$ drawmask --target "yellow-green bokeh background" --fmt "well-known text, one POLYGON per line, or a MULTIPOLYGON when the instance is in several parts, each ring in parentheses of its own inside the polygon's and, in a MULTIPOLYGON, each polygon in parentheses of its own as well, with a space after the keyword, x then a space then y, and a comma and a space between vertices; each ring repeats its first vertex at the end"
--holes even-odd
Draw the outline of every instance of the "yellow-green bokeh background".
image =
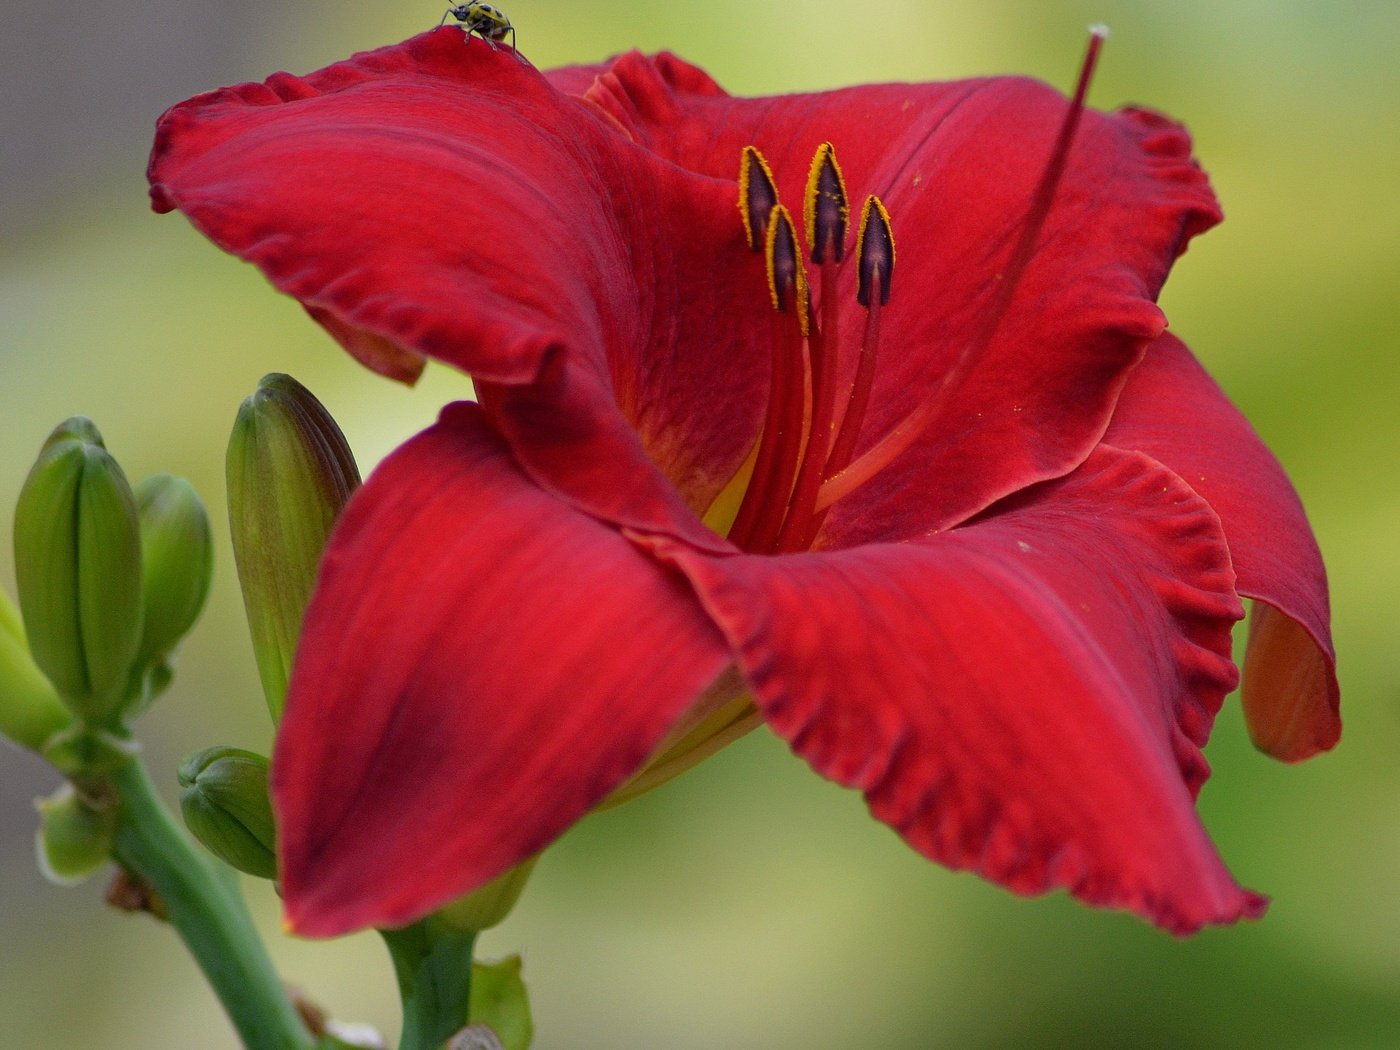
MULTIPOLYGON (((1237 877, 1275 897, 1265 921, 1178 942, 1126 916, 1089 911, 1058 895, 1030 902, 923 861, 867 816, 858 798, 822 782, 762 731, 642 802, 585 821, 544 858, 516 914, 484 940, 487 954, 524 951, 543 1050, 1098 1047, 1388 1048, 1400 1045, 1400 668, 1394 641, 1400 581, 1397 396, 1400 392, 1400 6, 1388 0, 1051 0, 647 3, 636 0, 510 0, 522 49, 540 66, 597 59, 627 47, 676 49, 739 93, 769 93, 874 81, 1023 72, 1070 84, 1090 21, 1114 28, 1091 99, 1097 106, 1147 102, 1189 121, 1230 218, 1182 259, 1163 300, 1172 320, 1282 458, 1308 506, 1331 571, 1347 730, 1339 751, 1299 768, 1282 767, 1252 752, 1232 701, 1207 752, 1217 772, 1200 800, 1205 820, 1237 877)), ((267 370, 293 372, 327 401, 367 467, 466 389, 462 378, 437 368, 412 392, 365 374, 254 271, 214 250, 179 217, 149 214, 142 175, 152 122, 161 105, 225 82, 315 67, 426 28, 441 13, 436 3, 125 1, 85 9, 8 0, 0 61, 6 129, 0 151, 0 516, 7 530, 27 465, 49 427, 71 413, 92 415, 133 477, 166 469, 192 478, 222 525, 222 447, 237 403, 267 370)), ((32 798, 57 780, 29 754, 0 749, 0 1046, 46 1050, 221 1050, 234 1044, 216 1004, 167 930, 104 910, 98 882, 66 892, 43 883, 31 863, 32 798)), ((219 741, 266 750, 268 733, 223 531, 211 607, 185 648, 176 686, 143 723, 148 757, 169 793, 178 756, 219 741)), ((273 896, 260 883, 250 892, 284 972, 340 1017, 396 1030, 392 978, 375 938, 300 944, 279 935, 273 896)), ((0 559, 0 585, 14 586, 9 555, 0 559)))

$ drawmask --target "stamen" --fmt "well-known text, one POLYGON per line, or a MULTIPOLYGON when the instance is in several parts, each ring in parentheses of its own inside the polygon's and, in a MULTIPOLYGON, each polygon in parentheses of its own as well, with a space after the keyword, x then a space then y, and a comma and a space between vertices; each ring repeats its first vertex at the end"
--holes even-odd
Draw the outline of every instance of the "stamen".
POLYGON ((836 263, 829 257, 822 262, 823 328, 808 344, 811 361, 811 409, 807 416, 806 438, 796 482, 776 542, 776 551, 786 551, 800 549, 822 480, 826 458, 831 445, 835 397, 837 355, 835 342, 838 326, 834 323, 836 310, 836 263))
POLYGON ((888 302, 896 253, 889 214, 881 201, 872 195, 865 201, 857 239, 858 302, 867 308, 867 320, 855 376, 840 429, 823 472, 828 478, 844 469, 849 463, 854 452, 872 388, 879 341, 881 307, 888 302), (878 295, 869 295, 872 285, 878 290, 878 295))
POLYGON ((840 421, 845 404, 840 404, 835 384, 838 362, 840 323, 836 264, 845 257, 845 238, 849 217, 848 199, 843 176, 832 144, 828 141, 819 147, 810 166, 804 201, 805 225, 812 261, 819 264, 822 320, 819 336, 814 347, 814 358, 824 349, 829 349, 829 365, 825 373, 821 367, 814 369, 815 375, 827 377, 821 385, 820 402, 832 406, 820 423, 822 438, 820 445, 809 447, 808 457, 825 455, 840 421))
POLYGON ((777 551, 792 551, 810 543, 809 533, 815 504, 836 430, 837 376, 840 325, 837 264, 844 256, 844 240, 849 214, 845 185, 830 142, 820 145, 809 170, 804 207, 805 223, 812 259, 820 265, 821 326, 809 342, 812 365, 812 405, 805 449, 789 505, 777 541, 777 551))
POLYGON ((747 549, 765 499, 774 483, 774 473, 780 447, 786 445, 787 429, 791 426, 787 409, 792 393, 791 365, 793 361, 788 351, 788 342, 784 336, 784 330, 791 322, 775 312, 773 316, 773 337, 771 341, 769 396, 753 471, 736 516, 727 537, 742 549, 747 549))
POLYGON ((734 540, 742 549, 755 552, 771 552, 776 544, 788 506, 788 499, 803 456, 811 415, 812 365, 805 350, 808 345, 798 324, 789 320, 781 326, 779 336, 785 361, 782 419, 778 433, 771 476, 754 488, 759 505, 755 522, 750 533, 743 542, 734 540))
POLYGON ((790 214, 783 205, 778 204, 772 209, 764 245, 766 269, 771 298, 775 311, 784 312, 795 309, 803 335, 807 335, 807 320, 808 300, 806 272, 798 260, 795 231, 790 214))
POLYGON ((844 258, 844 240, 849 217, 848 200, 843 175, 837 162, 833 145, 827 141, 819 147, 810 166, 804 201, 804 226, 812 262, 821 263, 830 251, 837 263, 844 258))
POLYGON ((777 191, 770 166, 755 146, 745 146, 742 152, 739 180, 739 207, 750 249, 755 252, 763 251, 771 213, 779 202, 777 191))
POLYGON ((774 206, 765 239, 765 262, 771 298, 775 309, 769 399, 754 471, 728 538, 742 549, 756 550, 771 543, 779 528, 801 454, 807 379, 803 343, 808 330, 809 299, 805 271, 797 256, 795 231, 788 210, 780 204, 774 206))
POLYGON ((1071 147, 1085 108, 1087 92, 1108 29, 1094 25, 1074 93, 1056 139, 1054 147, 1034 193, 1018 238, 983 317, 961 354, 944 376, 936 392, 860 458, 824 483, 815 503, 817 510, 825 509, 880 472, 914 443, 946 405, 950 392, 956 388, 968 370, 992 342, 1025 273, 1063 177, 1071 147))
POLYGON ((858 246, 857 269, 858 276, 857 301, 868 308, 871 304, 870 292, 872 285, 878 288, 880 305, 888 304, 891 279, 895 261, 895 247, 890 216, 882 202, 873 195, 866 199, 857 238, 858 246))
MULTIPOLYGON (((837 432, 820 474, 822 481, 839 472, 848 464, 856 446, 872 388, 878 349, 881 306, 888 298, 895 251, 888 213, 878 198, 871 196, 865 201, 857 242, 858 298, 867 308, 867 323, 857 362, 857 370, 841 413, 834 417, 832 427, 837 432), (876 294, 869 294, 873 286, 876 294)), ((781 549, 802 550, 810 547, 825 520, 828 508, 818 510, 814 491, 811 496, 812 512, 804 515, 806 524, 799 530, 794 524, 787 544, 781 549)), ((827 294, 824 280, 823 295, 827 294)))

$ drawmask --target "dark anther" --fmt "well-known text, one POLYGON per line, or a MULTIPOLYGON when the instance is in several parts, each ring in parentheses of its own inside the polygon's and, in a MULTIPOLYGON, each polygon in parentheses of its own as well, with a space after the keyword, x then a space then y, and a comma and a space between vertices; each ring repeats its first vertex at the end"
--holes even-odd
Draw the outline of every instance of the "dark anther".
POLYGON ((861 306, 870 306, 870 290, 873 285, 879 288, 879 303, 883 305, 889 302, 891 277, 895 259, 895 250, 889 214, 880 200, 873 195, 865 201, 858 237, 858 275, 857 298, 861 306))
POLYGON ((804 223, 813 262, 820 263, 829 253, 832 259, 839 262, 844 258, 844 241, 849 215, 848 201, 843 177, 835 156, 834 147, 828 141, 818 148, 810 168, 804 205, 804 223))
POLYGON ((771 213, 778 204, 778 196, 771 169, 762 154, 753 146, 745 146, 742 153, 739 181, 739 205, 749 246, 755 252, 763 251, 771 213))
POLYGON ((765 255, 767 272, 773 304, 777 311, 786 312, 796 301, 799 283, 802 279, 797 257, 795 233, 788 210, 779 204, 772 212, 772 226, 768 229, 765 244, 765 255))

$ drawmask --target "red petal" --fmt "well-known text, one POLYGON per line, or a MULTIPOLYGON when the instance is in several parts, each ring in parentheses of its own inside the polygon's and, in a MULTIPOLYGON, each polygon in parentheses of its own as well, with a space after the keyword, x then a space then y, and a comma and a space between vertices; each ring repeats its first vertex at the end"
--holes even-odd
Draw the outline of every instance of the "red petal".
MULTIPOLYGON (((731 179, 741 147, 754 143, 766 153, 784 199, 800 201, 813 151, 825 139, 834 142, 853 198, 876 193, 890 209, 898 248, 894 295, 883 315, 884 347, 862 445, 870 445, 929 397, 975 331, 1026 214, 1067 105, 1063 95, 1033 80, 1000 78, 937 84, 874 85, 820 94, 749 100, 725 97, 705 74, 666 54, 654 59, 623 55, 587 95, 651 148, 699 171, 731 179)), ((1118 114, 1087 112, 1035 256, 993 343, 921 442, 900 461, 834 509, 827 523, 825 544, 840 547, 950 526, 1027 484, 1063 474, 1083 459, 1103 431, 1125 376, 1165 324, 1154 302, 1171 264, 1191 237, 1219 221, 1219 209, 1182 128, 1157 114, 1132 109, 1118 114)), ((850 308, 840 343, 858 346, 864 312, 850 308)), ((854 252, 844 266, 854 289, 854 252)))
MULTIPOLYGON (((757 259, 743 250, 733 186, 742 145, 764 146, 790 199, 797 198, 815 144, 835 138, 853 192, 880 192, 894 212, 902 275, 885 319, 886 349, 865 439, 871 442, 930 394, 970 337, 1029 203, 1066 100, 1035 82, 1007 78, 940 85, 889 85, 778 99, 731 100, 704 74, 672 57, 625 56, 602 73, 573 68, 550 76, 575 99, 505 53, 464 45, 461 32, 449 27, 299 79, 285 75, 192 99, 163 117, 150 167, 156 206, 181 209, 216 242, 261 266, 278 286, 300 298, 353 353, 387 375, 411 376, 419 353, 449 361, 492 383, 531 382, 554 354, 571 395, 572 443, 598 463, 624 450, 615 472, 628 491, 588 485, 550 459, 554 439, 523 441, 506 397, 496 420, 535 479, 616 523, 698 540, 650 463, 672 480, 691 512, 703 509, 746 455, 758 425, 766 377, 766 291, 757 259)), ((1036 257, 996 341, 919 445, 828 517, 827 542, 836 546, 953 523, 1024 485, 1071 469, 1102 430, 1124 374, 1162 323, 1151 300, 1185 239, 1219 217, 1183 132, 1162 118, 1088 113, 1036 257)), ((851 310, 843 343, 854 346, 859 318, 851 310)), ((538 393, 525 397, 527 413, 538 416, 538 393)))
POLYGON ((400 925, 479 885, 541 849, 637 769, 695 697, 731 663, 731 654, 685 584, 606 526, 541 492, 522 475, 474 405, 449 406, 440 422, 388 458, 354 498, 333 538, 305 624, 274 764, 273 788, 279 816, 282 884, 289 923, 308 936, 334 935, 366 925, 400 925))
POLYGON ((1294 762, 1335 746, 1340 736, 1339 691, 1331 636, 1327 581, 1322 559, 1299 498, 1278 462, 1249 424, 1179 340, 1167 335, 1155 342, 1142 364, 1131 374, 1105 441, 1143 451, 1167 465, 1204 497, 1221 518, 1238 579, 1240 593, 1268 604, 1255 606, 1244 670, 1243 706, 1255 744, 1270 755, 1294 762))
POLYGON ((1089 903, 1129 908, 1177 934, 1263 912, 1264 900, 1234 884, 1193 812, 1192 794, 1208 773, 1200 752, 1219 704, 1238 678, 1228 656, 1230 625, 1242 615, 1217 518, 1185 484, 1145 456, 1102 448, 1068 479, 1048 484, 966 527, 912 542, 779 558, 707 558, 667 543, 658 545, 686 571, 732 642, 770 724, 822 774, 865 792, 873 811, 922 852, 954 868, 968 868, 1024 894, 1062 885, 1089 903))
MULTIPOLYGON (((744 459, 757 428, 768 356, 753 345, 768 334, 762 268, 744 249, 733 184, 695 175, 635 145, 595 107, 558 92, 537 72, 502 51, 464 45, 462 32, 450 26, 395 47, 359 56, 301 79, 285 75, 196 97, 163 115, 151 161, 152 195, 158 209, 179 208, 218 245, 258 265, 278 287, 299 299, 360 361, 394 378, 412 378, 423 355, 446 361, 485 381, 516 384, 534 380, 552 354, 589 373, 588 388, 609 412, 609 428, 635 431, 633 463, 618 476, 655 475, 659 465, 691 508, 703 509, 744 459)), ((632 524, 666 528, 671 512, 632 524)), ((605 432, 596 439, 614 446, 627 442, 605 432)))
MULTIPOLYGON (((181 209, 214 243, 259 266, 278 287, 299 299, 342 340, 358 328, 414 351, 503 377, 526 379, 536 370, 563 317, 582 324, 575 287, 559 288, 542 267, 552 246, 541 239, 514 245, 521 154, 540 148, 529 118, 556 115, 555 94, 533 70, 489 49, 464 47, 461 32, 444 31, 416 39, 406 46, 365 54, 302 78, 286 74, 201 95, 167 111, 160 120, 148 171, 156 210, 181 209), (532 280, 502 293, 481 281, 472 260, 495 247, 533 265, 532 280), (453 98, 453 88, 470 77, 477 83, 474 114, 453 98), (482 141, 486 128, 500 135, 501 149, 487 152, 482 141)), ((572 165, 560 165, 555 191, 562 202, 592 197, 572 165)), ((565 208, 534 208, 525 218, 545 234, 559 234, 565 208)), ((597 260, 595 292, 618 260, 605 254, 597 260)))

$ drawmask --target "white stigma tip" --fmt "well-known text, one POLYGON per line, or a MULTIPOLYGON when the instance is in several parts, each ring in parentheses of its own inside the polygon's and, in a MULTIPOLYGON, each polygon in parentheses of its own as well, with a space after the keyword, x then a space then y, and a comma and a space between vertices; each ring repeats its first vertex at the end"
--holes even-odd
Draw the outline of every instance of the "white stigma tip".
POLYGON ((1090 35, 1099 39, 1104 40, 1110 36, 1110 28, 1105 24, 1099 23, 1088 26, 1088 31, 1090 35))

